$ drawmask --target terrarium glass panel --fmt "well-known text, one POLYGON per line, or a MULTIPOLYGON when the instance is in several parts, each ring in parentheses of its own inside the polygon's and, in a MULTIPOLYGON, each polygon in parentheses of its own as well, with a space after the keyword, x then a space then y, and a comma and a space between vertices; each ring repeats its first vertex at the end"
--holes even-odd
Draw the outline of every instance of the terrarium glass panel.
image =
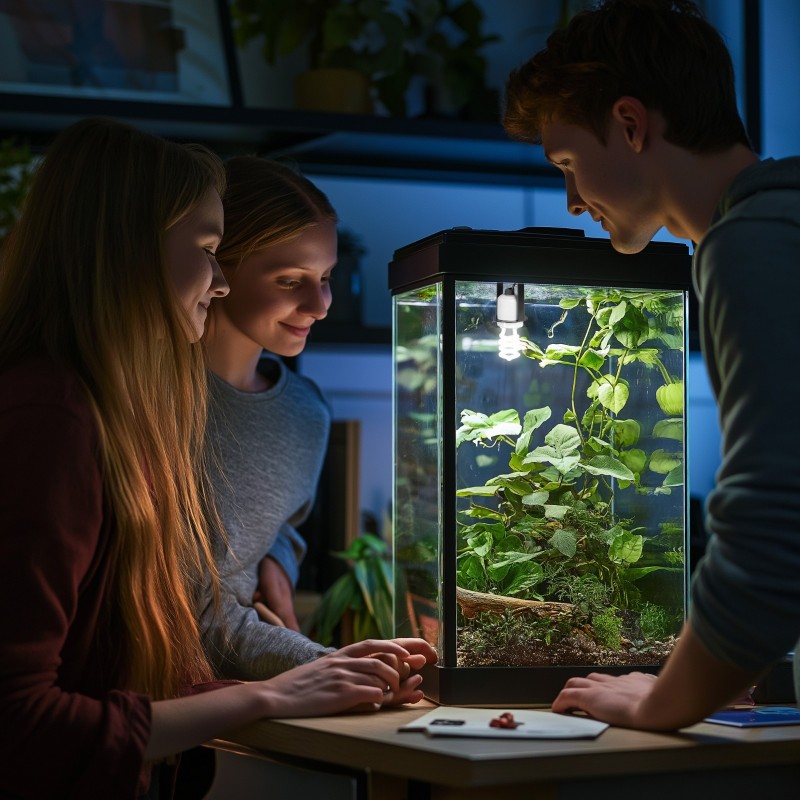
POLYGON ((674 646, 686 614, 688 497, 686 492, 685 357, 690 259, 683 245, 652 245, 634 257, 615 253, 607 240, 588 239, 574 232, 528 230, 519 232, 451 230, 398 250, 389 272, 393 292, 394 440, 393 523, 397 635, 420 635, 436 646, 440 661, 425 672, 425 693, 439 702, 459 704, 548 703, 570 675, 597 672, 657 671, 674 646))
POLYGON ((442 638, 439 630, 442 618, 439 574, 442 516, 441 466, 440 313, 440 286, 433 286, 396 296, 393 310, 394 414, 395 470, 393 483, 394 537, 396 559, 405 566, 395 570, 398 635, 419 635, 438 648, 442 638))
POLYGON ((684 496, 683 349, 684 293, 673 291, 514 284, 511 288, 524 294, 524 326, 515 334, 514 356, 498 351, 507 337, 498 330, 496 284, 456 280, 456 366, 455 397, 457 519, 457 665, 660 665, 670 652, 684 619, 684 496))

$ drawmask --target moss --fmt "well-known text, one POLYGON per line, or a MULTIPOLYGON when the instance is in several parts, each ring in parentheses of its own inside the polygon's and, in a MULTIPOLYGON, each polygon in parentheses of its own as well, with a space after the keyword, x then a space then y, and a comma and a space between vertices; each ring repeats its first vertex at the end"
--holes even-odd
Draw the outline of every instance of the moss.
POLYGON ((593 617, 592 623, 596 639, 600 645, 611 650, 617 650, 621 649, 622 643, 622 638, 621 634, 622 626, 622 621, 616 614, 614 609, 609 608, 602 611, 593 617))

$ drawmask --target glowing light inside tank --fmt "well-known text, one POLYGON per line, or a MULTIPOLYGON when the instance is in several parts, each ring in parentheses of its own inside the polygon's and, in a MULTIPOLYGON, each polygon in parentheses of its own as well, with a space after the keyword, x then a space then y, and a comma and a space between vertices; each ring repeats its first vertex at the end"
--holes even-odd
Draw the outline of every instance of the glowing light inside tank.
POLYGON ((520 356, 524 346, 517 331, 518 328, 522 327, 522 322, 516 323, 509 323, 497 322, 500 329, 500 334, 498 348, 498 353, 501 358, 508 361, 514 360, 520 356))
POLYGON ((524 346, 518 334, 524 323, 524 315, 523 284, 513 284, 503 290, 502 285, 498 285, 496 321, 500 331, 498 346, 498 353, 501 358, 507 361, 511 361, 519 357, 524 346))

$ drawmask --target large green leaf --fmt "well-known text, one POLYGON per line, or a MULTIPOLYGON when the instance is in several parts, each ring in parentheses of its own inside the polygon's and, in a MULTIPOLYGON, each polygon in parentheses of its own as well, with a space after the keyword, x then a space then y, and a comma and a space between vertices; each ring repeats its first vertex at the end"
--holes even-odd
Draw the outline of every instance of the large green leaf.
POLYGON ((359 588, 351 572, 339 578, 324 594, 317 609, 310 622, 314 630, 315 639, 326 646, 332 641, 334 630, 344 616, 346 612, 360 597, 359 588))
POLYGON ((663 412, 669 416, 679 416, 683 414, 684 406, 684 390, 683 381, 677 380, 661 386, 656 391, 656 399, 663 412))
POLYGON ((684 437, 684 427, 682 418, 671 417, 657 422, 654 427, 652 433, 653 437, 671 439, 682 442, 684 437))
POLYGON ((529 553, 518 551, 510 551, 512 552, 498 553, 498 560, 493 563, 490 567, 490 573, 505 568, 511 565, 531 561, 537 557, 537 553, 529 553))
POLYGON ((517 410, 509 409, 497 412, 489 416, 467 410, 462 411, 461 418, 462 426, 456 430, 456 446, 460 445, 464 441, 472 441, 478 439, 494 438, 500 436, 517 436, 521 430, 517 410))
POLYGON ((563 309, 571 309, 577 307, 582 301, 578 298, 562 298, 559 302, 559 307, 563 309))
POLYGON ((651 573, 658 571, 681 572, 682 570, 670 567, 654 566, 647 566, 649 567, 629 568, 625 570, 625 579, 634 582, 651 573))
POLYGON ((482 496, 492 496, 496 494, 497 490, 497 486, 479 486, 475 487, 470 487, 457 490, 456 495, 457 497, 482 496))
POLYGON ((619 453, 619 460, 635 474, 640 473, 644 470, 647 463, 647 456, 644 450, 637 448, 632 448, 628 450, 624 450, 619 453))
POLYGON ((373 613, 374 619, 378 632, 380 638, 389 639, 394 636, 394 616, 393 597, 391 593, 384 588, 384 589, 377 592, 373 599, 373 613))
POLYGON ((622 345, 632 349, 637 347, 649 338, 649 327, 647 319, 641 310, 630 304, 628 304, 622 319, 611 325, 615 336, 622 345))
POLYGON ((486 557, 492 551, 494 544, 494 537, 490 531, 484 530, 477 535, 469 538, 467 542, 471 550, 477 555, 481 557, 486 557))
MULTIPOLYGON (((527 593, 531 590, 544 579, 544 573, 542 568, 537 562, 531 562, 513 572, 513 577, 511 581, 505 589, 505 595, 512 596, 523 593, 527 593)), ((536 598, 543 599, 537 593, 536 598)))
POLYGON ((621 420, 617 419, 612 421, 611 425, 614 436, 614 443, 617 448, 627 448, 631 447, 638 442, 641 432, 641 427, 638 421, 634 419, 629 419, 621 420))
POLYGON ((633 350, 625 351, 622 357, 622 364, 628 364, 634 362, 639 362, 650 367, 656 366, 660 361, 660 351, 655 348, 637 348, 633 350))
POLYGON ((580 461, 580 455, 575 452, 561 456, 557 448, 545 445, 538 448, 530 453, 528 457, 540 461, 545 461, 550 462, 555 469, 563 475, 567 475, 580 461))
POLYGON ((624 318, 627 308, 627 302, 623 300, 611 310, 608 320, 608 324, 612 326, 620 322, 624 318))
POLYGON ((643 551, 644 536, 632 533, 628 531, 625 531, 614 538, 609 546, 609 557, 614 561, 618 563, 634 563, 640 559, 643 551))
POLYGON ((483 579, 485 575, 484 561, 479 557, 473 554, 471 554, 460 560, 459 572, 462 576, 466 575, 475 580, 483 579))
POLYGON ((533 492, 527 495, 523 496, 523 504, 531 506, 541 506, 545 504, 549 498, 550 494, 548 491, 541 490, 539 491, 533 492))
POLYGON ((490 479, 490 483, 495 486, 498 486, 519 496, 524 496, 529 494, 532 488, 530 482, 523 478, 508 475, 504 476, 500 476, 490 479))
POLYGON ((657 449, 652 453, 649 466, 650 470, 659 474, 668 474, 682 464, 682 458, 677 454, 668 452, 662 449, 657 449))
POLYGON ((353 572, 358 583, 366 608, 370 614, 375 615, 375 609, 373 604, 374 598, 378 595, 380 587, 380 576, 372 564, 367 561, 356 561, 353 566, 353 572))
POLYGON ((581 441, 579 434, 572 426, 561 424, 557 424, 545 437, 545 443, 556 449, 559 455, 563 455, 574 451, 580 447, 581 441))
POLYGON ((555 520, 559 520, 564 518, 570 507, 565 505, 547 504, 544 508, 546 518, 555 520))
POLYGON ((573 558, 577 551, 577 538, 575 532, 567 529, 558 529, 551 537, 548 542, 549 545, 568 558, 573 558))
POLYGON ((665 487, 679 486, 683 485, 684 481, 683 468, 682 464, 673 468, 667 475, 661 485, 665 487))
POLYGON ((473 505, 466 511, 462 513, 475 518, 486 518, 501 519, 501 514, 495 510, 478 505, 473 505))
POLYGON ((524 416, 522 432, 516 441, 515 452, 520 455, 524 455, 528 450, 531 434, 545 422, 551 415, 551 409, 547 407, 529 410, 524 416))
POLYGON ((546 348, 544 356, 541 361, 541 365, 545 366, 560 363, 575 363, 581 348, 577 345, 553 344, 546 348))
POLYGON ((600 370, 605 363, 605 359, 604 355, 594 349, 590 348, 585 351, 581 357, 579 363, 583 367, 596 371, 600 370))
POLYGON ((616 381, 607 375, 597 386, 597 398, 604 407, 615 413, 619 413, 625 406, 629 398, 629 389, 626 383, 622 380, 616 381))
POLYGON ((610 455, 598 455, 581 465, 589 473, 595 475, 605 475, 622 480, 634 480, 634 474, 623 462, 610 455))

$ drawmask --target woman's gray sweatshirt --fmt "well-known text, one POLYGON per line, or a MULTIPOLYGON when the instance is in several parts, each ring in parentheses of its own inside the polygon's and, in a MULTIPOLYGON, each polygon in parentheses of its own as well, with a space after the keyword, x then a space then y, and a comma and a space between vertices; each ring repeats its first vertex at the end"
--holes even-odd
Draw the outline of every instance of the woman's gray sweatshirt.
POLYGON ((259 561, 268 553, 283 566, 293 583, 297 580, 298 565, 305 551, 305 543, 294 528, 306 518, 312 507, 329 436, 330 412, 320 392, 313 382, 287 369, 277 358, 263 357, 259 367, 275 383, 264 392, 241 392, 209 371, 209 422, 207 435, 212 464, 211 472, 218 509, 229 538, 227 550, 217 541, 218 563, 221 575, 221 604, 215 615, 210 597, 205 597, 201 623, 206 650, 220 677, 248 680, 265 679, 331 651, 299 633, 261 621, 251 603, 257 586, 259 561))

